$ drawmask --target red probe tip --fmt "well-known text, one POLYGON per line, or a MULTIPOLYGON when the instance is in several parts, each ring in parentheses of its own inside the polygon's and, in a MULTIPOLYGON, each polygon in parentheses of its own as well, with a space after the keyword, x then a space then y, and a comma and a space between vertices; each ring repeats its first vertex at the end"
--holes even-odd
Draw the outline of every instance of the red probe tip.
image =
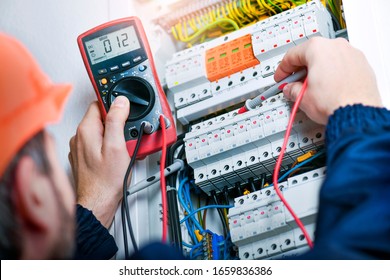
POLYGON ((242 114, 248 111, 246 107, 245 106, 241 107, 238 111, 238 114, 242 114))
POLYGON ((285 83, 281 84, 278 88, 279 90, 283 91, 284 87, 289 83, 285 83))

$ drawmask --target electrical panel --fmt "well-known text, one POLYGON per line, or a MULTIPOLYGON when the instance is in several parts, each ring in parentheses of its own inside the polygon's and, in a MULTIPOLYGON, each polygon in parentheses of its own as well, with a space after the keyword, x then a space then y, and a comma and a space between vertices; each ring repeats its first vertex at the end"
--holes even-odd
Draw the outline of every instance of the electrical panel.
MULTIPOLYGON (((302 232, 297 226, 293 218, 279 198, 273 188, 266 188, 260 191, 253 192, 247 195, 235 198, 233 208, 229 209, 229 222, 232 242, 238 247, 240 259, 256 259, 279 258, 293 255, 297 250, 308 249, 307 243, 302 232)), ((315 221, 318 205, 318 196, 320 188, 325 176, 326 168, 324 167, 290 178, 278 185, 281 190, 283 195, 305 226, 312 239, 314 236, 315 221)))
MULTIPOLYGON (((236 250, 238 259, 260 259, 281 258, 301 254, 309 248, 302 232, 272 187, 268 187, 276 162, 281 150, 293 104, 285 100, 282 93, 264 101, 261 106, 242 114, 238 114, 238 109, 246 99, 257 96, 275 83, 273 75, 284 55, 290 48, 303 42, 314 36, 335 37, 331 16, 320 2, 312 1, 213 40, 176 53, 167 63, 165 76, 168 93, 173 96, 177 119, 184 125, 188 125, 188 131, 183 139, 187 163, 193 170, 194 185, 210 197, 218 195, 227 197, 230 192, 234 198, 234 206, 228 210, 228 219, 229 237, 236 250)), ((319 165, 303 168, 298 175, 289 177, 279 185, 283 195, 290 204, 304 224, 311 238, 314 238, 315 220, 317 211, 319 190, 324 178, 325 170, 324 158, 319 165)), ((285 174, 304 159, 322 152, 324 144, 324 127, 311 121, 303 112, 299 111, 295 118, 282 163, 282 174, 285 174)), ((226 257, 226 241, 223 249, 217 246, 215 240, 225 240, 218 232, 204 231, 202 237, 189 233, 195 230, 193 225, 187 224, 181 228, 184 235, 190 234, 183 240, 195 242, 189 253, 190 258, 214 259, 215 255, 226 257), (193 249, 201 243, 205 250, 193 249)), ((182 204, 182 218, 192 211, 182 204)), ((184 204, 191 203, 188 193, 187 200, 184 204)))
MULTIPOLYGON (((243 114, 238 114, 236 110, 202 122, 192 126, 191 132, 187 133, 185 139, 185 146, 187 162, 194 170, 195 182, 204 192, 208 193, 213 190, 217 192, 222 191, 225 187, 234 188, 237 182, 245 181, 249 178, 257 178, 264 173, 270 174, 274 167, 277 157, 280 153, 284 135, 290 115, 290 104, 279 94, 273 98, 266 100, 261 107, 243 114)), ((310 120, 304 113, 299 112, 295 120, 283 163, 287 165, 292 163, 295 158, 323 144, 324 136, 324 128, 310 120)))
POLYGON ((331 16, 320 2, 313 1, 238 30, 227 35, 176 53, 166 65, 165 77, 168 89, 168 94, 173 94, 174 100, 174 105, 177 110, 177 119, 184 125, 202 117, 241 102, 258 95, 274 83, 273 75, 285 52, 290 48, 305 41, 314 36, 320 36, 331 38, 335 37, 331 16))
MULTIPOLYGON (((279 1, 280 12, 276 13, 271 7, 266 7, 262 1, 251 1, 252 5, 262 5, 263 13, 256 18, 247 1, 236 0, 228 1, 177 1, 172 7, 172 12, 153 21, 171 36, 178 50, 166 61, 161 78, 175 114, 178 125, 179 140, 171 148, 170 157, 182 159, 186 164, 176 177, 167 178, 168 183, 177 194, 178 208, 170 222, 172 242, 183 249, 184 254, 191 259, 215 260, 222 259, 277 259, 299 255, 308 250, 308 243, 302 231, 277 194, 272 184, 272 177, 276 163, 281 151, 293 105, 280 93, 264 101, 258 108, 239 114, 239 110, 247 99, 256 97, 275 84, 274 73, 287 51, 315 36, 330 38, 345 36, 346 31, 337 29, 338 16, 323 5, 325 1, 279 1), (202 40, 201 36, 188 44, 179 36, 177 26, 184 25, 184 30, 191 25, 192 34, 187 34, 189 38, 199 31, 191 20, 198 17, 199 27, 213 25, 212 18, 218 23, 222 13, 225 19, 238 22, 239 28, 229 28, 221 23, 220 29, 225 29, 219 37, 202 40), (239 22, 238 13, 233 13, 234 5, 243 12, 251 10, 245 23, 239 22), (223 6, 231 13, 225 16, 223 6)), ((302 111, 297 111, 281 165, 279 188, 285 198, 304 225, 311 239, 315 239, 315 230, 319 191, 326 174, 324 145, 325 135, 324 127, 312 121, 302 111)), ((156 215, 148 219, 159 225, 161 218, 160 207, 156 207, 156 215)), ((216 30, 211 28, 203 38, 216 30)), ((154 199, 152 205, 158 205, 158 200, 154 199)))

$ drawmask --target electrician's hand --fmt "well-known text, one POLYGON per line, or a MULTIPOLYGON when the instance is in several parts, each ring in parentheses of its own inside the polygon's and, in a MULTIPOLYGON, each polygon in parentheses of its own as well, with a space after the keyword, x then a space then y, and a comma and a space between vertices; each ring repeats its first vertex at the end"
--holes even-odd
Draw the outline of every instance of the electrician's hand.
POLYGON ((102 119, 97 102, 92 103, 83 119, 78 127, 76 135, 71 138, 69 158, 76 185, 77 203, 92 211, 95 216, 107 229, 111 224, 117 208, 122 198, 122 187, 124 178, 130 159, 126 146, 124 135, 124 126, 129 113, 130 104, 127 98, 119 96, 115 100, 108 113, 105 120, 105 126, 103 126, 102 119))
MULTIPOLYGON (((361 103, 365 105, 378 107, 382 105, 374 74, 365 57, 362 52, 354 48, 345 39, 327 39, 319 37, 315 37, 304 43, 289 50, 278 67, 275 74, 275 81, 279 81, 302 68, 307 66, 308 72, 308 86, 300 107, 311 119, 320 124, 326 124, 330 115, 339 107, 361 103)), ((295 102, 303 83, 298 82, 287 85, 283 91, 286 98, 295 102)))

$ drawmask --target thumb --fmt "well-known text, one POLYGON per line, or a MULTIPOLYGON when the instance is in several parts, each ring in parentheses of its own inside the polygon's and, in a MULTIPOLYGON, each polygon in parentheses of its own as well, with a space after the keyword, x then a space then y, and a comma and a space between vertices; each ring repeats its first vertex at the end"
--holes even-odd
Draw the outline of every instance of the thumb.
POLYGON ((124 129, 125 123, 129 115, 130 109, 130 103, 128 99, 124 96, 118 96, 114 101, 110 108, 110 109, 106 116, 105 123, 105 129, 104 133, 103 146, 102 148, 103 152, 110 150, 107 152, 112 152, 111 149, 114 148, 119 149, 123 148, 126 149, 126 146, 124 134, 124 129))
POLYGON ((295 102, 302 87, 303 83, 301 82, 293 82, 295 83, 290 83, 286 85, 283 89, 284 97, 290 101, 291 101, 295 102))

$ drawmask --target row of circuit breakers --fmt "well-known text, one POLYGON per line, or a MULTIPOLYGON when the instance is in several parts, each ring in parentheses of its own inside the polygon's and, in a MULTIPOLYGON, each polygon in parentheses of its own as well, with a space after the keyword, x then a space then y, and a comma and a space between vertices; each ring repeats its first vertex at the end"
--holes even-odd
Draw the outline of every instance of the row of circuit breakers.
MULTIPOLYGON (((226 111, 230 108, 258 95, 274 84, 273 74, 288 49, 309 39, 314 36, 335 37, 331 16, 324 6, 318 1, 312 1, 216 39, 176 53, 166 65, 165 76, 169 94, 173 96, 177 119, 184 125, 192 124, 184 139, 187 162, 194 170, 195 183, 207 194, 233 188, 238 184, 250 178, 258 178, 262 174, 272 175, 276 159, 280 152, 292 105, 280 94, 265 101, 260 108, 239 115, 236 110, 226 111), (215 116, 220 110, 224 113, 215 116), (205 118, 213 113, 213 117, 205 118)), ((229 226, 233 243, 238 247, 240 259, 258 259, 278 257, 299 253, 299 251, 307 248, 307 244, 292 218, 273 190, 269 188, 235 198, 234 207, 229 210, 229 226)), ((313 236, 318 205, 317 197, 325 172, 325 167, 296 176, 292 176, 282 183, 284 195, 308 229, 309 234, 313 236)), ((288 144, 282 168, 292 164, 298 156, 322 147, 324 143, 324 127, 312 122, 303 112, 298 112, 288 144)))

